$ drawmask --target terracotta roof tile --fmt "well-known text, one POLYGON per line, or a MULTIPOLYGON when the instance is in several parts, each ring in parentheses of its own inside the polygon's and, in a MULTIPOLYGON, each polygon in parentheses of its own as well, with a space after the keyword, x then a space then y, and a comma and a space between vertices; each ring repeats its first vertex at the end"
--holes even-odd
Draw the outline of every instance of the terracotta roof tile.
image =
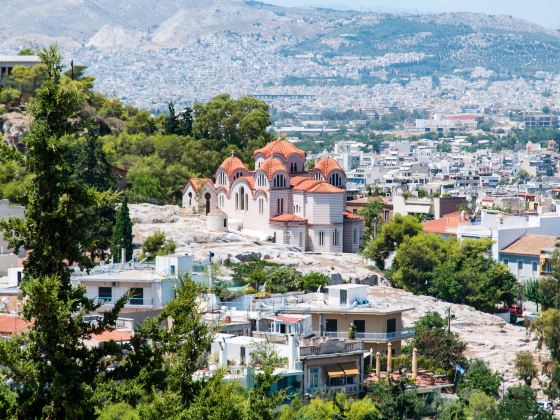
POLYGON ((111 331, 105 331, 99 334, 92 335, 91 339, 99 343, 106 342, 113 340, 117 342, 124 341, 130 341, 134 333, 127 331, 113 330, 111 331))
POLYGON ((508 246, 500 251, 500 253, 516 254, 523 255, 540 256, 541 250, 555 247, 555 246, 560 240, 557 236, 541 235, 525 234, 508 246))
POLYGON ((243 169, 248 170, 241 160, 238 158, 234 156, 229 156, 231 157, 226 158, 220 166, 220 168, 224 170, 228 176, 229 177, 231 177, 235 171, 239 169, 243 169))
POLYGON ((0 335, 9 336, 13 334, 20 334, 26 331, 30 328, 31 323, 27 321, 22 318, 16 316, 4 315, 0 315, 0 335))
POLYGON ((311 178, 303 176, 295 176, 290 179, 290 184, 293 188, 294 187, 300 184, 305 181, 310 180, 311 178))
POLYGON ((263 148, 258 149, 253 152, 253 156, 256 156, 258 154, 262 154, 266 157, 269 157, 275 154, 278 154, 286 158, 293 154, 295 154, 301 157, 305 157, 305 152, 296 147, 294 144, 284 139, 277 139, 265 145, 263 148))
POLYGON ((321 172, 325 179, 328 177, 329 173, 333 171, 334 170, 338 170, 343 171, 341 167, 337 161, 336 160, 329 157, 325 157, 317 162, 316 166, 315 166, 314 170, 318 170, 321 172))
POLYGON ((212 180, 209 178, 191 178, 189 181, 190 184, 192 184, 194 189, 198 191, 199 189, 208 183, 212 183, 212 180))
POLYGON ((244 176, 237 179, 240 179, 245 180, 248 184, 251 189, 253 190, 254 188, 254 177, 250 176, 244 176))
POLYGON ((279 159, 275 158, 267 158, 258 169, 264 171, 266 175, 269 180, 271 179, 275 172, 279 171, 283 171, 287 172, 287 169, 283 163, 279 159))
POLYGON ((295 191, 304 191, 312 193, 340 193, 344 192, 344 190, 333 186, 330 184, 324 181, 312 179, 307 179, 294 186, 293 189, 295 191))
POLYGON ((307 219, 305 219, 299 216, 292 214, 281 214, 270 218, 270 221, 275 222, 306 222, 307 219))
POLYGON ((351 212, 345 211, 343 214, 345 218, 353 220, 359 220, 363 221, 364 219, 364 217, 357 214, 351 212))
POLYGON ((461 220, 461 212, 454 212, 449 214, 445 215, 438 219, 434 220, 427 221, 423 223, 423 231, 427 233, 446 234, 455 234, 457 226, 468 222, 461 220))

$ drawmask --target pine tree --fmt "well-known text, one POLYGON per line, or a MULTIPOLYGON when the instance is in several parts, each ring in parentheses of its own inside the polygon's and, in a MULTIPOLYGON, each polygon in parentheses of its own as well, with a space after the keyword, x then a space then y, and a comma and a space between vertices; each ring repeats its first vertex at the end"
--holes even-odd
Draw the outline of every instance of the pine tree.
POLYGON ((126 299, 119 300, 112 311, 107 312, 98 323, 84 322, 83 315, 95 311, 100 306, 85 296, 85 289, 73 287, 70 281, 73 265, 86 270, 92 268, 92 261, 83 253, 90 245, 91 233, 96 221, 91 219, 91 208, 107 204, 116 197, 111 193, 101 193, 74 176, 74 167, 61 150, 61 138, 84 130, 78 116, 83 107, 85 96, 79 83, 63 79, 61 59, 55 46, 38 51, 45 69, 45 78, 27 107, 33 121, 29 135, 24 140, 25 154, 20 154, 16 149, 3 146, 1 150, 3 155, 21 165, 33 177, 25 196, 25 219, 14 218, 0 222, 0 227, 13 248, 25 247, 30 253, 24 264, 24 278, 21 286, 24 304, 23 317, 32 325, 28 333, 0 341, 0 359, 3 370, 0 381, 14 381, 12 390, 0 385, 0 401, 13 401, 10 406, 0 405, 0 417, 35 418, 91 418, 95 415, 92 399, 98 379, 98 373, 106 370, 111 355, 120 354, 121 350, 117 345, 106 346, 91 350, 85 345, 84 340, 113 326, 126 299))
POLYGON ((113 232, 111 248, 111 252, 114 262, 121 262, 121 249, 126 248, 126 258, 128 262, 132 257, 133 248, 132 241, 132 223, 130 218, 127 197, 125 196, 121 206, 117 213, 117 217, 113 232))

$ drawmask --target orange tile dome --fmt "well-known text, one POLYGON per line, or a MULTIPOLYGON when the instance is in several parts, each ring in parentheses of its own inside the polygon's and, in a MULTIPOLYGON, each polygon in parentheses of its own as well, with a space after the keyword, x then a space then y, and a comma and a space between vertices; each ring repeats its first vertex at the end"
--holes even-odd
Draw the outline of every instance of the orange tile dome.
POLYGON ((283 139, 277 139, 265 145, 263 148, 258 149, 253 152, 253 156, 256 156, 258 154, 262 154, 266 157, 269 157, 275 154, 283 156, 284 158, 288 158, 290 155, 295 154, 303 158, 305 157, 305 152, 298 148, 292 143, 287 140, 283 139))

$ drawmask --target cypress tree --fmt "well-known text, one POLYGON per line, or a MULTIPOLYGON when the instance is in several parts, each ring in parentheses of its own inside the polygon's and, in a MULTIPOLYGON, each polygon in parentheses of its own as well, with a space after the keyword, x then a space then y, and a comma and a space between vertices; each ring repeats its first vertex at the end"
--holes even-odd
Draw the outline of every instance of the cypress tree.
POLYGON ((84 321, 83 315, 95 311, 100 306, 86 297, 84 288, 72 286, 70 281, 73 265, 89 271, 93 263, 83 252, 90 247, 91 233, 96 221, 91 218, 91 209, 115 200, 113 193, 101 193, 74 176, 74 163, 64 157, 61 140, 64 136, 83 133, 84 129, 78 116, 84 105, 85 95, 81 86, 76 82, 64 79, 60 57, 55 46, 38 51, 45 69, 45 79, 26 108, 33 119, 30 134, 24 139, 25 153, 21 154, 15 149, 4 145, 0 150, 5 157, 17 162, 33 177, 25 193, 25 219, 13 218, 0 222, 0 226, 13 249, 24 247, 30 253, 24 264, 24 277, 21 287, 23 302, 23 316, 30 324, 30 331, 9 340, 0 340, 0 362, 2 366, 0 381, 0 418, 93 418, 95 414, 92 399, 98 382, 98 373, 106 370, 110 357, 119 355, 122 349, 116 344, 89 350, 84 341, 93 334, 98 334, 114 326, 119 312, 126 300, 119 300, 112 311, 106 313, 100 321, 93 323, 84 321), (7 379, 13 381, 15 388, 5 387, 7 379))
POLYGON ((121 262, 121 249, 126 248, 126 257, 127 261, 131 261, 133 249, 132 240, 132 223, 130 218, 127 197, 125 196, 121 206, 118 211, 113 233, 111 248, 111 252, 114 262, 121 262))

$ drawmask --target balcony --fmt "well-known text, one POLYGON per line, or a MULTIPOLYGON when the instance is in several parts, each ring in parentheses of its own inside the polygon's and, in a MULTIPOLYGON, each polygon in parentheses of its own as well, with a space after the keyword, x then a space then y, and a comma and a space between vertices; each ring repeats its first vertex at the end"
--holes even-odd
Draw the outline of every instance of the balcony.
MULTIPOLYGON (((127 301, 126 306, 153 306, 153 298, 129 298, 128 303, 127 301)), ((111 306, 115 304, 118 300, 118 298, 108 297, 97 297, 93 300, 103 306, 111 306)))
MULTIPOLYGON (((356 332, 354 340, 372 342, 386 342, 400 340, 410 338, 415 335, 415 328, 405 328, 405 329, 398 331, 387 333, 362 333, 356 332)), ((326 332, 323 334, 327 337, 331 338, 348 339, 348 331, 339 331, 337 332, 326 332)), ((314 332, 315 335, 320 336, 320 332, 314 332)))
POLYGON ((325 354, 344 353, 356 351, 363 350, 363 343, 360 341, 337 341, 333 340, 320 343, 316 345, 304 346, 300 347, 300 356, 302 357, 325 354))

